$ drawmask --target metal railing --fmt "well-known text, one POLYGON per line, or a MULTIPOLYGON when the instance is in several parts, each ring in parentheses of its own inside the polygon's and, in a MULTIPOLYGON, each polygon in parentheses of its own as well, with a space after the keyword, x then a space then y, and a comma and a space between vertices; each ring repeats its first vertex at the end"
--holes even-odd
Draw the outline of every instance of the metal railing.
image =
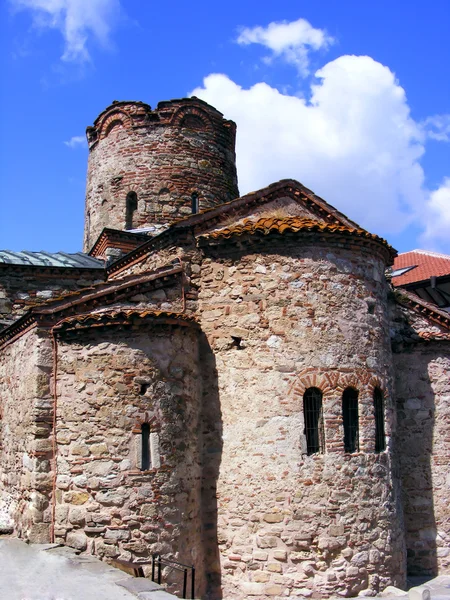
POLYGON ((183 599, 187 598, 188 571, 191 570, 191 583, 190 598, 195 599, 195 568, 192 566, 179 563, 175 561, 162 558, 160 554, 152 554, 152 581, 155 582, 155 571, 157 571, 157 578, 156 582, 160 585, 162 576, 162 567, 166 566, 183 572, 183 599))

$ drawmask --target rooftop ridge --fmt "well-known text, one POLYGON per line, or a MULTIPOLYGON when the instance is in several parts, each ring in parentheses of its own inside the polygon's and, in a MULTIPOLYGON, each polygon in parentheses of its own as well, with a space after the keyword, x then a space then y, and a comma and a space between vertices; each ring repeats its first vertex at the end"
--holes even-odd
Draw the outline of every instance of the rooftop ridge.
POLYGON ((415 253, 422 254, 424 254, 436 257, 450 260, 450 255, 422 249, 416 249, 405 252, 399 253, 399 256, 415 253))

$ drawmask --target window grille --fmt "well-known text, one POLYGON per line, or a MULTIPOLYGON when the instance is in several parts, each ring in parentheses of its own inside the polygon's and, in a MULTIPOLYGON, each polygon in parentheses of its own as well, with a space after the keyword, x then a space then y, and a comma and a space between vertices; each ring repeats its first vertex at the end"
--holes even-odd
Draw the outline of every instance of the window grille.
POLYGON ((149 423, 142 423, 141 428, 141 470, 145 471, 150 469, 150 427, 149 423))
POLYGON ((359 425, 358 402, 358 391, 349 387, 344 390, 342 398, 342 408, 344 432, 344 446, 345 452, 352 453, 359 450, 359 425))
POLYGON ((384 416, 384 396, 382 391, 380 388, 376 387, 373 394, 374 409, 375 425, 375 452, 383 452, 386 447, 385 437, 384 416))
POLYGON ((312 387, 307 389, 304 394, 303 399, 304 418, 305 428, 304 433, 306 437, 308 455, 324 452, 324 434, 323 419, 322 396, 322 392, 317 388, 312 387))

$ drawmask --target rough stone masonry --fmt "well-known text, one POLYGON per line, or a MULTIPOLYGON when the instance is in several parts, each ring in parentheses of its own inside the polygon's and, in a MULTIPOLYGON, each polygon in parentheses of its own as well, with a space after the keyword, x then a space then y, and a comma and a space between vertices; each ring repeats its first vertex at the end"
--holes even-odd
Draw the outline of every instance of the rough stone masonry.
MULTIPOLYGON (((154 552, 197 568, 196 597, 250 599, 374 595, 389 585, 404 586, 406 574, 436 575, 450 570, 449 475, 450 437, 450 315, 408 292, 393 291, 386 273, 396 253, 384 240, 362 228, 296 181, 284 180, 239 198, 234 157, 235 125, 205 103, 195 98, 160 103, 155 111, 142 102, 114 102, 87 130, 90 152, 86 201, 85 250, 104 267, 81 274, 69 266, 59 274, 44 265, 27 266, 27 282, 21 291, 19 265, 0 270, 1 297, 6 316, 0 336, 0 525, 33 542, 60 542, 106 561, 116 558, 146 562, 154 552)), ((180 592, 181 581, 174 571, 163 573, 172 591, 180 592)))

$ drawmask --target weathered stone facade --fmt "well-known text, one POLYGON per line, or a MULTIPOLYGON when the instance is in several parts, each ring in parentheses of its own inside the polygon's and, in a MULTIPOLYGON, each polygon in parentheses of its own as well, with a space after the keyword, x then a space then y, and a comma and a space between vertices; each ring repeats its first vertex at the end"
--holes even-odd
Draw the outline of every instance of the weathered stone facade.
POLYGON ((50 299, 56 298, 68 292, 83 289, 92 284, 103 280, 104 276, 101 270, 53 269, 49 268, 33 269, 9 264, 0 266, 0 329, 5 325, 10 323, 22 316, 32 307, 43 303, 50 299))
MULTIPOLYGON (((350 596, 374 594, 390 584, 404 585, 406 572, 431 574, 449 569, 450 526, 448 516, 450 316, 409 295, 394 294, 384 272, 395 254, 385 241, 365 231, 297 182, 287 180, 226 204, 226 181, 233 181, 233 143, 201 129, 197 107, 214 120, 216 132, 233 126, 197 99, 160 104, 155 113, 140 103, 118 103, 107 109, 88 133, 91 145, 86 232, 96 236, 105 224, 124 229, 124 190, 112 193, 104 205, 93 191, 113 173, 112 165, 123 164, 123 180, 145 201, 136 210, 140 225, 163 225, 159 233, 133 242, 131 233, 104 231, 94 249, 100 257, 111 245, 131 250, 107 267, 104 281, 37 305, 1 333, 0 396, 3 419, 1 463, 2 515, 23 538, 43 541, 53 539, 108 560, 115 558, 140 561, 157 552, 197 568, 197 596, 205 599, 350 596), (202 154, 217 167, 217 178, 194 174, 212 192, 210 209, 170 222, 188 210, 188 183, 179 178, 180 155, 175 152, 184 138, 202 154), (170 200, 175 212, 148 210, 164 169, 169 180, 171 166, 178 195, 170 200), (307 404, 311 393, 319 404, 307 404), (146 146, 152 136, 162 137, 146 146)), ((169 581, 176 592, 180 581, 169 581)))
POLYGON ((52 360, 51 343, 46 335, 40 335, 35 329, 26 333, 15 342, 4 347, 0 355, 1 441, 1 468, 0 525, 7 528, 12 525, 19 536, 39 542, 44 542, 50 540, 52 478, 51 474, 52 446, 52 415, 51 378, 52 360))

